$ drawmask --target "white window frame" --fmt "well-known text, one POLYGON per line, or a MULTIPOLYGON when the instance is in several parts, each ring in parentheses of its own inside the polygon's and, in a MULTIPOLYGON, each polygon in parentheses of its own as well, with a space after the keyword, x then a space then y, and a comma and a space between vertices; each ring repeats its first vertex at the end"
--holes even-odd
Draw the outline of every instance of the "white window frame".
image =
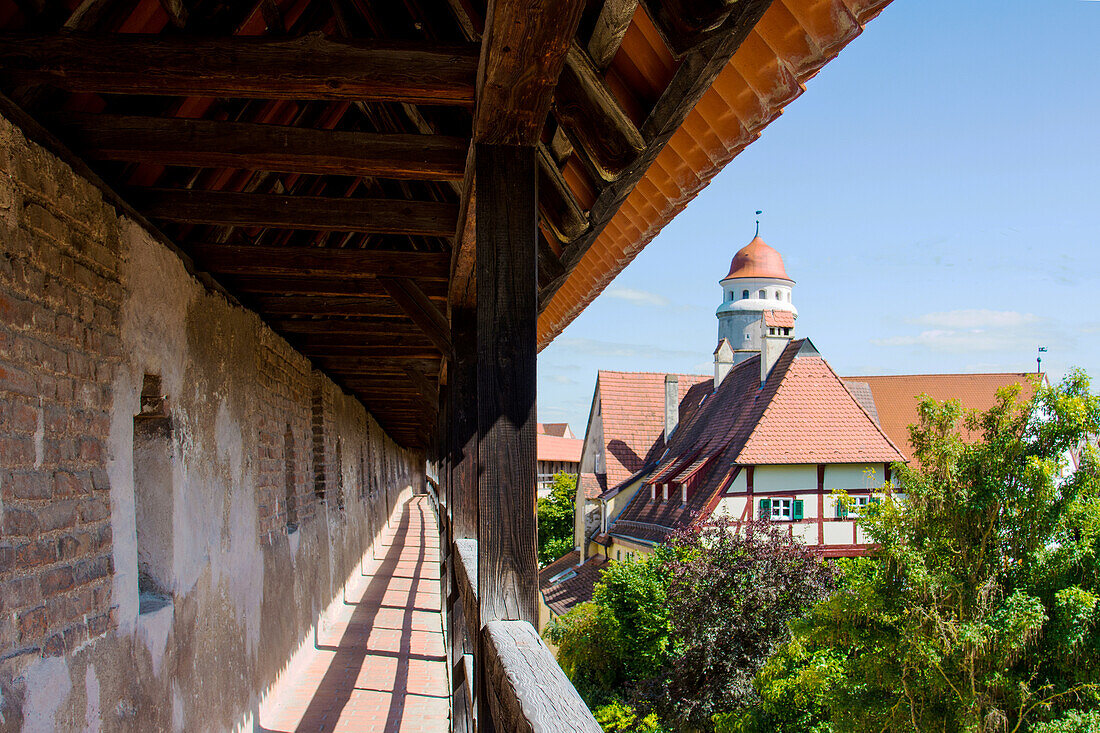
POLYGON ((847 507, 847 519, 853 519, 860 518, 861 514, 871 502, 872 496, 849 496, 847 507))
POLYGON ((781 498, 777 499, 771 499, 770 508, 772 521, 784 521, 788 522, 793 521, 793 517, 794 499, 786 498, 781 498))

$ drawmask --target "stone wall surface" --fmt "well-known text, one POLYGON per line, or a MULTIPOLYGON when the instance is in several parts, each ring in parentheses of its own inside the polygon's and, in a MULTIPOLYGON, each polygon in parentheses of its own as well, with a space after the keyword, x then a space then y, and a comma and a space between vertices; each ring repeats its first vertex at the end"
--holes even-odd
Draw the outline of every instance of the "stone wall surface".
POLYGON ((248 730, 260 698, 342 589, 406 492, 423 481, 423 456, 397 447, 357 400, 345 395, 253 314, 203 287, 167 247, 104 201, 101 191, 0 117, 0 730, 248 730), (134 453, 136 424, 142 449, 134 453))

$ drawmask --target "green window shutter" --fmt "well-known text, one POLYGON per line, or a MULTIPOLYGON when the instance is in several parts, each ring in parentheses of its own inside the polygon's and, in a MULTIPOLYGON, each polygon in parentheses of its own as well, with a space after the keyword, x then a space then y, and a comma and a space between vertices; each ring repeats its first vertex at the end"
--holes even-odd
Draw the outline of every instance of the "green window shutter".
POLYGON ((769 499, 759 499, 759 518, 770 518, 771 512, 771 503, 769 499))
POLYGON ((792 516, 793 520, 803 520, 804 505, 803 500, 795 500, 793 503, 793 511, 792 516))
POLYGON ((845 519, 847 516, 847 508, 843 502, 839 497, 836 504, 836 517, 839 519, 845 519))

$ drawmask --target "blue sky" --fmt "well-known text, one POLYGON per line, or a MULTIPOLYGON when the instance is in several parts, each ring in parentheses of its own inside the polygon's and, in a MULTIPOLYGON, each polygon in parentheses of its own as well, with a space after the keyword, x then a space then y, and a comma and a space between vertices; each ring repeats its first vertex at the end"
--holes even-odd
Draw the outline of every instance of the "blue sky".
POLYGON ((1100 2, 1085 0, 897 0, 807 86, 807 90, 638 256, 617 279, 539 358, 539 418, 544 421, 567 421, 582 435, 598 369, 711 373, 721 291, 716 281, 726 273, 732 255, 753 237, 755 209, 763 209, 761 236, 782 253, 794 286, 798 336, 810 337, 839 374, 868 374, 1034 370, 1037 345, 1049 347, 1042 364, 1054 379, 1075 365, 1100 376, 1100 2))

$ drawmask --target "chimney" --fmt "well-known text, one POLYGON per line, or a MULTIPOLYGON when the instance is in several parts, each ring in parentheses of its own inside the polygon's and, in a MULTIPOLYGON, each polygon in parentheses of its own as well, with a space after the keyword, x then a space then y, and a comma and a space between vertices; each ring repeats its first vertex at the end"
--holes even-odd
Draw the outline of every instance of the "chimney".
POLYGON ((722 338, 719 343, 714 353, 714 375, 713 387, 716 391, 733 366, 734 354, 732 347, 727 338, 722 338))
POLYGON ((788 312, 766 311, 761 316, 762 345, 760 357, 761 379, 761 384, 765 383, 767 378, 779 357, 793 338, 793 316, 788 312))
POLYGON ((678 407, 679 403, 678 394, 678 375, 665 375, 665 424, 664 437, 667 444, 678 423, 678 407))

